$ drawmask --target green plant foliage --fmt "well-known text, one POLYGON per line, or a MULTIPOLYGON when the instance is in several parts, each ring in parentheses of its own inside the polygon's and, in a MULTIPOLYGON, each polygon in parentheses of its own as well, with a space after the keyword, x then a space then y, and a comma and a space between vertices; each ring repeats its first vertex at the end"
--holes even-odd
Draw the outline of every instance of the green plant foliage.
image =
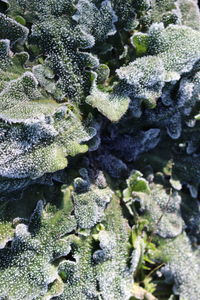
POLYGON ((199 299, 199 280, 200 210, 199 202, 200 154, 200 13, 196 0, 0 0, 0 300, 19 300, 150 300, 199 299))
POLYGON ((179 5, 182 17, 182 21, 183 25, 185 25, 197 30, 200 30, 200 25, 199 10, 198 6, 196 2, 197 1, 189 1, 185 0, 181 1, 179 0, 178 2, 178 6, 179 5))
POLYGON ((126 95, 120 95, 113 93, 109 94, 105 92, 100 90, 96 85, 96 78, 95 80, 94 78, 93 83, 91 90, 91 94, 86 98, 86 102, 95 108, 96 108, 105 116, 110 120, 114 122, 117 122, 126 112, 128 108, 130 100, 129 99, 126 95))
POLYGON ((150 190, 148 182, 141 176, 143 176, 142 173, 136 170, 133 170, 131 175, 130 176, 127 181, 127 187, 123 192, 123 197, 124 201, 128 201, 131 200, 135 192, 136 193, 143 193, 149 195, 151 190, 150 190))
POLYGON ((98 59, 90 53, 79 51, 79 47, 84 49, 92 47, 94 44, 94 37, 84 32, 81 27, 76 25, 76 22, 60 17, 49 16, 47 25, 46 20, 36 23, 33 27, 31 39, 32 43, 40 46, 44 54, 48 54, 47 65, 51 67, 59 77, 58 86, 69 99, 79 101, 83 99, 85 93, 87 93, 90 86, 90 73, 87 69, 93 68, 98 66, 98 59), (61 30, 62 26, 64 30, 61 30))
POLYGON ((66 167, 67 163, 66 156, 70 155, 74 156, 78 153, 87 151, 88 147, 82 143, 90 139, 95 133, 93 129, 88 129, 88 133, 81 124, 79 119, 64 106, 60 106, 50 99, 48 100, 42 98, 37 89, 37 82, 32 73, 24 73, 24 75, 18 79, 10 82, 8 86, 2 91, 0 96, 1 100, 1 126, 2 130, 1 147, 1 160, 2 170, 0 171, 1 177, 15 179, 27 178, 33 179, 41 176, 45 173, 51 173, 66 167))
POLYGON ((195 299, 199 292, 199 282, 200 280, 198 271, 199 267, 199 251, 193 252, 190 242, 185 234, 178 237, 174 240, 167 243, 162 250, 164 251, 164 255, 170 256, 170 263, 165 266, 162 271, 166 274, 166 278, 169 282, 171 279, 175 283, 174 290, 175 294, 179 294, 181 298, 186 299, 195 299), (192 283, 191 278, 192 274, 195 274, 195 279, 192 283))
POLYGON ((1 81, 0 86, 0 91, 4 90, 3 89, 10 80, 12 80, 16 79, 26 71, 28 71, 28 67, 26 70, 24 66, 28 59, 29 58, 28 53, 25 52, 17 53, 13 56, 10 48, 10 41, 8 40, 1 40, 0 43, 0 55, 1 59, 0 66, 1 81))
POLYGON ((73 193, 74 213, 80 228, 89 228, 93 227, 96 223, 100 222, 103 217, 105 208, 108 203, 109 203, 112 193, 108 188, 99 188, 94 185, 90 184, 89 179, 87 182, 87 170, 83 169, 80 172, 83 178, 75 178, 74 182, 75 188, 75 192, 73 193))
POLYGON ((175 237, 181 233, 183 229, 183 222, 181 216, 180 208, 181 198, 176 191, 171 194, 167 194, 166 190, 161 185, 157 184, 153 184, 148 185, 148 182, 140 176, 143 175, 139 172, 135 171, 127 181, 128 188, 123 191, 124 200, 129 207, 131 207, 131 202, 140 200, 141 210, 145 212, 146 218, 149 220, 154 231, 162 237, 167 238, 175 237))
POLYGON ((148 35, 145 35, 147 45, 142 46, 145 50, 139 50, 140 47, 135 40, 139 37, 137 33, 133 38, 133 43, 139 53, 141 51, 145 51, 148 55, 137 59, 129 64, 128 66, 122 67, 116 71, 120 82, 113 87, 113 91, 110 93, 104 93, 96 88, 95 83, 94 83, 91 91, 91 95, 87 98, 87 102, 96 108, 108 118, 112 121, 117 121, 124 115, 127 110, 130 99, 134 99, 134 101, 139 101, 139 106, 143 101, 148 108, 155 108, 158 98, 162 96, 162 91, 165 84, 171 82, 173 83, 179 79, 181 74, 190 71, 199 58, 200 57, 200 53, 198 41, 200 36, 199 32, 195 31, 188 27, 174 25, 170 25, 165 29, 163 24, 155 24, 150 27, 148 35), (110 111, 113 106, 114 108, 114 114, 110 111), (184 46, 188 44, 188 48, 184 46))
POLYGON ((77 6, 76 5, 77 10, 76 14, 72 18, 77 21, 80 25, 79 25, 82 29, 82 30, 91 35, 95 38, 95 42, 101 42, 106 39, 109 35, 113 35, 114 34, 116 30, 115 29, 114 24, 117 20, 117 18, 113 10, 109 1, 106 1, 102 2, 101 6, 99 9, 91 2, 87 0, 79 0, 77 6))
POLYGON ((33 299, 33 298, 46 295, 48 290, 48 285, 53 283, 55 287, 51 289, 52 292, 51 297, 56 296, 62 292, 61 283, 57 273, 56 267, 53 263, 53 261, 60 257, 68 254, 70 250, 70 242, 61 238, 61 237, 76 228, 76 223, 73 217, 68 216, 68 210, 64 207, 62 211, 63 212, 54 210, 50 213, 50 208, 45 212, 43 212, 43 205, 42 201, 39 201, 27 225, 22 223, 18 224, 15 229, 15 234, 10 247, 6 247, 0 250, 0 264, 1 274, 0 293, 2 297, 7 297, 11 299, 33 299), (59 229, 57 224, 60 224, 59 229))
POLYGON ((19 23, 12 19, 7 17, 3 14, 0 14, 0 38, 3 39, 9 39, 11 43, 21 42, 22 43, 25 41, 28 35, 28 29, 19 23))
POLYGON ((63 278, 65 285, 64 293, 57 299, 92 299, 90 298, 97 299, 99 298, 112 300, 117 299, 129 299, 131 292, 132 279, 131 272, 127 269, 128 251, 128 245, 127 241, 129 229, 119 210, 119 205, 116 199, 113 199, 105 212, 102 229, 91 236, 86 233, 77 237, 72 241, 73 257, 75 261, 65 261, 60 264, 59 271, 60 276, 63 278), (99 243, 99 248, 95 250, 95 243, 99 243))

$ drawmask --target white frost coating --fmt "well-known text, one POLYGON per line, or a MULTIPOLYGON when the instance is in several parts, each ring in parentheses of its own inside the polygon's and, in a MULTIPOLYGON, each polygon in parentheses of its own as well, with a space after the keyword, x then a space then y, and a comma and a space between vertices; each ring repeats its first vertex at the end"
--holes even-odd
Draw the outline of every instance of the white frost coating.
POLYGON ((106 6, 104 7, 108 6, 110 9, 110 11, 112 11, 113 18, 112 20, 113 24, 113 28, 109 33, 108 31, 108 35, 114 35, 116 32, 116 28, 114 24, 115 23, 118 21, 118 17, 113 9, 111 4, 111 0, 104 0, 101 5, 101 7, 106 6))
POLYGON ((173 238, 177 236, 182 233, 184 224, 181 214, 180 206, 181 202, 181 198, 179 194, 175 191, 172 195, 168 195, 164 189, 161 185, 152 184, 151 188, 151 192, 150 196, 138 192, 138 196, 140 200, 142 208, 145 212, 147 217, 149 218, 152 223, 152 229, 155 225, 156 233, 164 238, 173 238))
POLYGON ((1 13, 0 14, 0 38, 5 38, 10 40, 11 44, 18 42, 22 44, 25 42, 28 36, 29 31, 28 28, 22 25, 16 21, 8 17, 1 13))
POLYGON ((166 267, 162 268, 162 271, 166 277, 166 281, 167 280, 171 281, 171 278, 174 282, 174 293, 180 296, 181 298, 189 300, 197 300, 199 296, 200 276, 199 274, 200 266, 199 262, 200 254, 198 249, 195 253, 193 250, 189 239, 185 233, 178 237, 174 240, 169 240, 164 249, 163 254, 167 256, 170 260, 166 267))
POLYGON ((28 233, 28 226, 24 224, 19 224, 18 226, 17 224, 15 231, 16 237, 21 239, 22 240, 30 237, 31 236, 29 231, 28 233))
POLYGON ((81 28, 83 28, 84 32, 91 34, 91 37, 93 34, 96 41, 97 42, 99 42, 106 39, 107 36, 114 35, 116 31, 115 25, 114 24, 118 19, 115 13, 112 8, 110 0, 106 0, 102 2, 100 8, 98 9, 94 4, 87 0, 79 0, 77 6, 76 4, 77 11, 73 16, 72 18, 78 23, 81 28))
POLYGON ((127 95, 131 95, 133 97, 139 98, 143 98, 160 97, 162 89, 164 85, 165 71, 164 66, 162 60, 156 57, 152 56, 147 57, 139 58, 125 67, 122 67, 116 71, 120 79, 126 82, 129 86, 126 91, 127 95))
POLYGON ((1 112, 0 116, 1 122, 0 161, 0 175, 4 177, 16 179, 29 178, 35 179, 46 173, 54 172, 58 170, 63 169, 67 166, 67 162, 66 155, 74 154, 87 151, 87 146, 81 144, 86 142, 96 134, 96 130, 92 128, 85 129, 78 118, 72 113, 68 112, 66 107, 48 99, 43 100, 37 88, 38 83, 34 75, 30 72, 25 72, 22 76, 15 80, 10 81, 0 94, 0 108, 1 112))
POLYGON ((117 122, 126 112, 128 108, 130 100, 128 96, 118 94, 114 92, 109 94, 98 89, 97 86, 96 82, 97 78, 97 74, 94 72, 92 72, 94 78, 93 79, 90 95, 86 98, 86 102, 95 108, 96 108, 104 115, 109 119, 114 122, 117 122))
POLYGON ((178 139, 181 135, 182 129, 181 118, 180 113, 175 113, 169 120, 167 126, 167 132, 169 136, 173 139, 178 139))

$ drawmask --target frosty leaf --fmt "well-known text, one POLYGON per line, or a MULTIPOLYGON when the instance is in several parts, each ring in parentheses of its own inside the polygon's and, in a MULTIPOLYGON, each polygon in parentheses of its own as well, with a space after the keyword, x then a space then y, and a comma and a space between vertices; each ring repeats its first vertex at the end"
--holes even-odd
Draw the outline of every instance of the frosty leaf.
POLYGON ((136 171, 132 171, 132 173, 127 181, 127 187, 123 192, 124 200, 125 202, 132 198, 132 193, 136 192, 143 193, 147 194, 148 196, 150 193, 150 189, 147 181, 142 177, 142 173, 138 171, 134 170, 136 171))
POLYGON ((181 198, 177 192, 173 192, 172 195, 167 194, 165 190, 161 185, 153 183, 149 185, 145 179, 141 177, 143 175, 138 171, 134 171, 127 181, 128 186, 123 192, 124 200, 127 204, 127 208, 131 209, 131 202, 139 200, 141 205, 141 209, 145 214, 146 218, 150 220, 151 225, 154 232, 158 234, 164 238, 170 238, 175 237, 181 233, 183 229, 183 222, 181 216, 180 208, 181 198))
POLYGON ((130 100, 129 99, 126 95, 121 94, 114 90, 113 92, 109 93, 100 90, 97 86, 96 82, 97 78, 97 74, 93 72, 92 77, 92 85, 91 89, 90 94, 86 99, 86 102, 95 108, 96 108, 104 115, 109 119, 114 122, 116 122, 124 115, 128 108, 130 100))
POLYGON ((128 300, 131 294, 132 275, 128 272, 126 260, 128 254, 127 249, 128 228, 126 223, 123 219, 116 199, 113 199, 107 208, 104 226, 105 230, 101 231, 97 234, 100 244, 99 250, 95 249, 94 239, 90 236, 81 236, 77 237, 72 240, 72 246, 73 260, 67 260, 60 264, 59 269, 59 273, 65 283, 64 293, 56 299, 72 299, 81 300, 98 299, 99 292, 103 300, 112 300, 116 299, 121 300, 128 300))
POLYGON ((116 178, 126 177, 128 170, 127 166, 122 160, 111 154, 106 154, 108 155, 101 154, 97 159, 100 168, 107 172, 111 177, 116 178))
POLYGON ((110 70, 107 65, 102 64, 100 65, 99 65, 95 72, 97 73, 97 80, 98 84, 102 84, 103 83, 108 79, 110 74, 110 70))
MULTIPOLYGON (((83 27, 71 18, 75 12, 75 0, 65 1, 61 0, 57 1, 41 1, 38 5, 38 1, 20 0, 10 0, 9 14, 12 16, 19 14, 23 16, 28 22, 33 23, 30 39, 31 43, 39 47, 39 53, 43 53, 47 58, 46 65, 52 69, 59 79, 57 83, 59 93, 53 91, 54 87, 49 86, 50 90, 55 93, 55 97, 62 99, 65 95, 72 100, 81 101, 88 92, 90 85, 90 76, 89 69, 98 66, 98 59, 91 54, 92 53, 81 52, 79 48, 90 48, 94 45, 95 41, 94 37, 90 33, 84 32, 83 27)), ((102 6, 101 16, 102 15, 107 12, 108 18, 112 26, 112 11, 110 6, 106 4, 102 6)), ((95 5, 91 5, 95 12, 95 15, 98 10, 95 5)), ((92 27, 96 29, 96 25, 92 27)))
POLYGON ((121 68, 116 72, 121 80, 125 81, 126 85, 124 89, 128 95, 136 101, 135 98, 142 99, 150 107, 154 107, 158 98, 161 96, 164 83, 167 82, 179 79, 179 76, 183 73, 191 70, 196 61, 200 58, 200 50, 198 41, 200 37, 199 33, 187 27, 174 25, 170 25, 165 29, 160 24, 151 25, 149 32, 147 52, 148 53, 156 56, 148 56, 140 58, 126 66, 121 68))
POLYGON ((15 17, 19 15, 23 15, 27 21, 32 22, 38 19, 42 19, 46 16, 53 15, 57 16, 60 15, 73 11, 72 7, 73 7, 74 0, 62 1, 64 0, 50 0, 52 1, 41 0, 38 4, 38 0, 8 0, 9 2, 9 10, 8 10, 10 15, 15 17))
POLYGON ((149 35, 149 48, 148 52, 152 55, 158 55, 158 58, 162 59, 164 67, 167 72, 176 72, 180 74, 190 71, 194 64, 200 57, 200 50, 198 41, 200 37, 200 33, 186 26, 170 25, 165 29, 160 25, 155 24, 150 28, 149 35))
POLYGON ((97 257, 100 253, 100 259, 97 263, 96 270, 97 268, 97 278, 102 295, 104 300, 124 299, 128 299, 131 295, 131 289, 133 282, 130 270, 127 268, 128 246, 127 242, 129 230, 128 226, 121 214, 117 200, 114 198, 111 203, 108 207, 106 214, 105 223, 103 222, 106 231, 100 231, 99 237, 100 247, 101 248, 97 255, 97 252, 95 252, 93 257, 97 257), (117 260, 119 263, 115 264, 117 260))
POLYGON ((130 101, 128 97, 124 96, 119 96, 116 94, 109 94, 99 90, 97 88, 93 88, 92 92, 91 90, 91 95, 87 97, 86 102, 95 108, 96 108, 105 116, 109 119, 114 122, 116 122, 124 115, 128 108, 129 102, 130 101))
POLYGON ((32 35, 31 37, 32 43, 39 45, 43 49, 44 54, 48 56, 47 62, 47 66, 53 69, 55 73, 59 76, 58 86, 69 99, 78 101, 83 100, 85 94, 87 94, 90 87, 90 74, 87 70, 87 68, 91 69, 98 66, 98 59, 91 54, 86 52, 81 52, 78 48, 91 48, 94 44, 94 37, 83 32, 82 29, 68 18, 56 17, 50 16, 46 22, 46 20, 35 24, 32 29, 32 35))
POLYGON ((74 182, 75 186, 75 192, 73 193, 74 213, 78 224, 80 228, 90 228, 92 227, 102 220, 104 213, 105 208, 110 201, 111 195, 111 191, 107 188, 100 189, 94 185, 90 184, 89 179, 85 178, 76 178, 74 182))
POLYGON ((13 233, 14 231, 12 227, 12 223, 11 225, 9 222, 2 220, 4 221, 0 221, 0 249, 4 247, 5 247, 6 243, 10 240, 12 239, 14 233, 13 233))
POLYGON ((23 224, 16 225, 15 236, 12 242, 11 246, 0 250, 0 270, 1 268, 0 277, 0 293, 2 297, 7 297, 13 299, 34 299, 35 297, 44 296, 49 293, 53 296, 58 296, 58 289, 52 289, 48 293, 48 285, 56 281, 59 280, 56 268, 51 262, 58 257, 67 255, 70 250, 70 246, 69 242, 62 240, 60 234, 57 229, 57 224, 64 221, 65 223, 65 234, 73 229, 69 223, 69 216, 65 215, 65 210, 58 212, 53 216, 46 212, 46 215, 42 215, 42 202, 39 201, 30 222, 29 228, 23 224))
POLYGON ((135 10, 133 4, 134 1, 130 0, 125 3, 123 1, 119 0, 113 0, 111 1, 114 11, 115 11, 119 21, 119 23, 122 27, 122 28, 124 27, 128 29, 131 29, 133 26, 134 28, 135 10))
POLYGON ((114 24, 117 20, 117 18, 111 6, 110 0, 103 1, 100 8, 98 9, 91 1, 85 0, 79 0, 77 6, 76 4, 77 11, 75 15, 74 14, 73 19, 77 21, 77 22, 83 30, 84 31, 91 35, 95 37, 95 41, 97 42, 101 42, 105 40, 108 36, 112 35, 116 32, 114 24))
POLYGON ((56 297, 61 295, 62 294, 64 290, 64 286, 63 281, 59 278, 58 278, 49 285, 50 287, 50 289, 49 289, 47 294, 45 296, 41 297, 41 300, 43 299, 45 300, 49 300, 53 298, 51 297, 56 297))
POLYGON ((0 42, 0 50, 1 66, 0 64, 1 68, 1 69, 6 66, 8 59, 10 48, 10 44, 9 40, 5 39, 1 39, 0 42))
POLYGON ((154 23, 158 22, 163 22, 166 26, 170 24, 176 24, 181 22, 181 15, 180 10, 178 4, 176 0, 160 0, 158 1, 156 0, 151 7, 150 11, 149 12, 149 17, 148 21, 154 23))
MULTIPOLYGON (((63 106, 58 105, 55 101, 43 99, 37 88, 37 82, 32 73, 28 72, 16 80, 10 82, 0 94, 1 117, 1 121, 0 125, 2 129, 0 145, 1 160, 0 165, 0 175, 5 178, 20 179, 25 178, 27 179, 40 177, 45 173, 50 173, 65 168, 67 164, 66 156, 85 152, 89 149, 85 144, 89 139, 95 135, 95 131, 91 128, 86 129, 81 124, 80 120, 63 106), (36 101, 37 98, 42 99, 36 101)), ((3 177, 0 183, 4 185, 3 177)))
POLYGON ((147 52, 148 48, 148 35, 140 32, 136 32, 138 33, 135 33, 131 39, 131 42, 134 47, 135 47, 137 56, 139 56, 143 55, 147 52))
MULTIPOLYGON (((132 100, 130 108, 134 110, 134 102, 144 102, 148 108, 155 108, 158 99, 162 94, 163 89, 166 83, 171 82, 173 83, 178 80, 182 74, 191 70, 194 65, 200 58, 200 50, 199 45, 200 33, 185 26, 171 25, 166 28, 166 30, 162 24, 153 24, 149 31, 147 49, 145 50, 149 55, 139 58, 132 62, 127 66, 119 68, 116 72, 120 80, 120 82, 113 87, 113 91, 109 93, 103 92, 96 88, 95 79, 91 91, 91 95, 87 97, 87 102, 97 109, 112 121, 118 121, 125 113, 127 111, 130 100, 132 100), (114 109, 110 110, 112 106, 114 109)), ((174 138, 178 138, 178 132, 173 133, 174 128, 169 128, 169 131, 174 138)), ((178 119, 178 113, 175 118, 178 119)))
POLYGON ((152 56, 148 56, 146 57, 137 59, 135 62, 130 63, 127 67, 123 67, 117 70, 117 73, 121 81, 125 82, 124 91, 127 95, 133 98, 133 101, 139 101, 134 99, 134 98, 142 99, 150 107, 154 107, 156 104, 156 100, 161 94, 162 89, 164 85, 164 73, 165 71, 162 60, 156 57, 152 56))
POLYGON ((151 196, 149 197, 143 195, 139 196, 141 200, 141 206, 142 208, 150 219, 152 223, 153 228, 155 228, 155 232, 164 238, 170 238, 175 237, 181 233, 183 229, 183 221, 182 221, 180 208, 181 198, 176 191, 172 195, 168 195, 164 189, 159 185, 153 185, 151 189, 151 196))
POLYGON ((154 3, 152 3, 151 8, 148 12, 148 17, 146 16, 147 21, 146 19, 142 20, 146 25, 146 27, 150 23, 163 22, 166 27, 170 24, 174 24, 185 25, 192 28, 196 30, 200 30, 200 17, 198 5, 196 0, 160 0, 158 1, 154 1, 154 3))
POLYGON ((160 130, 155 128, 153 128, 146 131, 139 131, 138 133, 134 134, 121 134, 117 135, 112 138, 106 143, 106 147, 124 161, 129 162, 133 161, 138 160, 141 154, 149 151, 155 148, 158 144, 160 140, 160 130))
POLYGON ((43 65, 38 65, 33 67, 32 71, 39 83, 47 92, 51 94, 55 94, 56 92, 56 85, 54 81, 54 79, 55 75, 54 75, 52 70, 47 66, 43 65))
POLYGON ((190 27, 196 30, 200 30, 200 17, 199 8, 197 4, 197 1, 193 0, 179 0, 178 2, 177 0, 181 13, 181 18, 182 24, 190 27))
POLYGON ((167 244, 162 249, 163 255, 170 259, 170 262, 162 270, 166 278, 167 282, 174 283, 174 294, 179 296, 184 299, 192 300, 197 298, 199 294, 199 286, 200 282, 199 269, 200 268, 199 261, 199 250, 195 251, 193 250, 190 242, 185 233, 173 240, 169 240, 167 244), (191 281, 191 278, 195 279, 191 281))
POLYGON ((21 42, 22 43, 26 40, 28 33, 29 32, 27 28, 19 24, 19 23, 12 19, 7 17, 3 14, 0 13, 0 39, 8 39, 10 40, 12 44, 17 42, 21 42))
POLYGON ((0 88, 0 93, 2 90, 9 81, 17 78, 25 72, 24 64, 25 64, 28 59, 29 55, 25 52, 17 53, 14 56, 12 52, 11 53, 10 45, 10 41, 6 39, 2 40, 0 40, 0 73, 1 77, 0 88))
POLYGON ((125 2, 122 0, 112 0, 111 2, 115 12, 118 18, 118 21, 120 28, 124 28, 126 30, 132 30, 138 25, 138 21, 136 17, 136 13, 139 11, 140 12, 144 11, 148 9, 150 5, 150 1, 148 0, 129 0, 125 2))

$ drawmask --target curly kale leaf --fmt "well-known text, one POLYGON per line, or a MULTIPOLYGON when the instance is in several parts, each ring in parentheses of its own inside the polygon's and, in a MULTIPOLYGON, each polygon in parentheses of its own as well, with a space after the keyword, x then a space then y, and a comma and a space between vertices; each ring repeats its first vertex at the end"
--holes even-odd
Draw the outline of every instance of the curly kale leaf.
POLYGON ((140 156, 141 154, 149 151, 153 149, 157 146, 160 141, 160 130, 155 128, 153 128, 146 131, 140 131, 136 134, 118 134, 107 141, 105 141, 105 147, 114 154, 115 153, 118 157, 124 161, 129 162, 137 160, 140 156))
MULTIPOLYGON (((104 211, 106 207, 110 200, 112 193, 108 188, 98 188, 98 186, 91 184, 90 180, 88 176, 88 173, 86 169, 80 169, 80 173, 83 177, 79 177, 74 180, 75 191, 72 196, 74 205, 74 213, 78 224, 80 228, 91 228, 96 224, 101 221, 104 215, 104 211)), ((98 182, 98 177, 97 180, 98 182)))
POLYGON ((58 16, 68 13, 69 14, 73 12, 74 11, 73 6, 75 2, 74 0, 69 0, 65 1, 61 0, 52 0, 50 1, 42 0, 39 2, 36 0, 8 0, 9 5, 8 12, 10 15, 14 17, 19 15, 23 15, 23 16, 27 21, 31 22, 35 22, 36 20, 44 18, 51 15, 58 16))
POLYGON ((200 14, 198 5, 196 0, 179 0, 178 3, 179 8, 181 12, 181 20, 182 24, 190 27, 197 30, 200 30, 200 14))
POLYGON ((14 56, 10 48, 10 41, 6 39, 3 40, 0 40, 0 73, 1 77, 0 88, 0 93, 10 80, 12 80, 16 79, 26 71, 28 71, 28 67, 26 70, 25 65, 29 57, 28 52, 24 52, 16 53, 14 56))

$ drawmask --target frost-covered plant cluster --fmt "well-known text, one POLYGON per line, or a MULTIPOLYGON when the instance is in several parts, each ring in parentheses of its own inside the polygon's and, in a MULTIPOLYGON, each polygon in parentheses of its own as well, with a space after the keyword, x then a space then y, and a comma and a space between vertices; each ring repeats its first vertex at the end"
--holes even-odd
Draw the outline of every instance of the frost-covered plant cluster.
POLYGON ((133 300, 137 299, 198 300, 200 293, 200 205, 199 201, 200 171, 200 14, 196 0, 8 0, 0 0, 0 300, 133 300))

